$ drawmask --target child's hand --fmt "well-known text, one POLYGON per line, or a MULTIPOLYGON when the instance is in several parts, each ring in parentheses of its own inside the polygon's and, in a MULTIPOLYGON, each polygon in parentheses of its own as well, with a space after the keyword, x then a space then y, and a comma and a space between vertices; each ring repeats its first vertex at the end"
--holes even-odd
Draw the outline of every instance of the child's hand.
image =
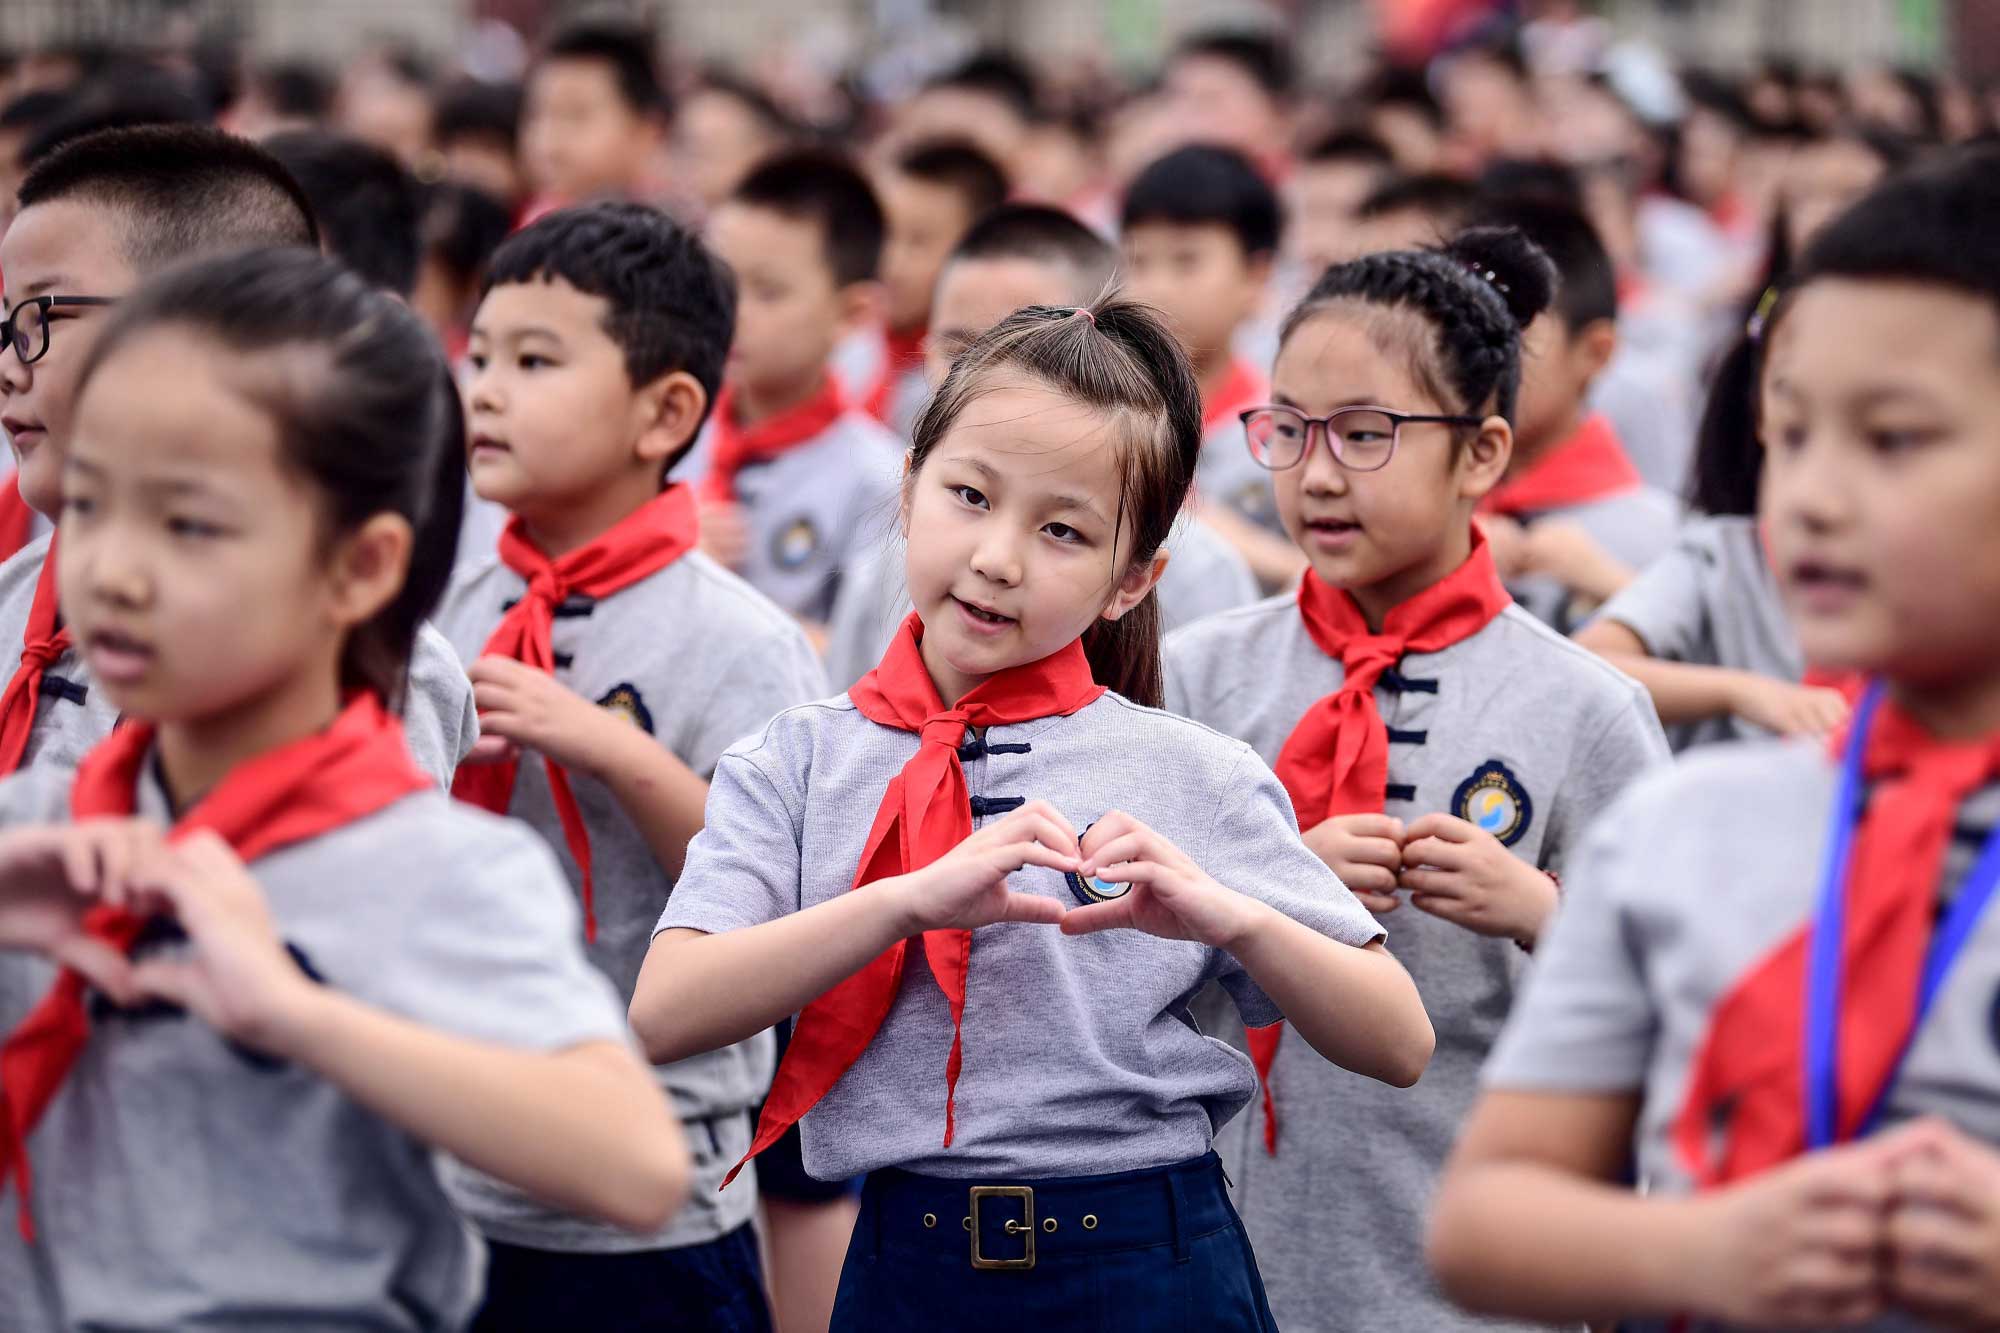
POLYGON ((1783 736, 1827 737, 1845 722, 1850 710, 1847 700, 1838 690, 1798 684, 1749 672, 1738 673, 1731 694, 1734 715, 1783 736))
POLYGON ((133 984, 140 996, 162 999, 191 1011, 228 1038, 281 1058, 297 1048, 316 989, 285 949, 269 913, 263 891, 225 840, 203 829, 189 835, 149 862, 142 880, 143 896, 170 911, 191 940, 192 950, 184 956, 149 958, 133 967, 133 984))
POLYGON ((740 570, 744 565, 749 547, 749 528, 745 510, 739 503, 724 501, 702 501, 698 507, 701 550, 715 560, 731 570, 740 570))
POLYGON ((1381 813, 1334 815, 1302 834, 1304 843, 1330 867, 1367 910, 1379 915, 1395 911, 1402 901, 1396 895, 1406 833, 1402 821, 1381 813))
POLYGON ((1112 928, 1130 928, 1163 938, 1194 941, 1226 950, 1256 925, 1261 903, 1217 883, 1167 839, 1124 812, 1113 811, 1094 823, 1083 839, 1081 877, 1132 885, 1129 891, 1115 900, 1070 910, 1061 922, 1065 934, 1082 934, 1112 928))
POLYGON ((1929 1321, 1957 1329, 1990 1329, 2000 1324, 2000 1154, 1944 1122, 1933 1120, 1915 1123, 1899 1133, 1910 1149, 1894 1159, 1890 1171, 1890 1209, 1887 1226, 1891 1301, 1929 1321))
POLYGON ((1075 831, 1051 805, 1037 799, 974 832, 945 855, 924 868, 898 878, 895 889, 904 896, 905 936, 931 930, 966 929, 1002 922, 1058 923, 1064 917, 1063 904, 1053 898, 1008 890, 1006 876, 1030 864, 1071 872, 1078 866, 1075 831))
POLYGON ((1512 854, 1497 838, 1462 819, 1434 812, 1411 823, 1404 842, 1399 884, 1412 892, 1411 905, 1482 935, 1528 941, 1536 939, 1558 904, 1557 887, 1549 877, 1512 854))
POLYGON ((1883 1212, 1890 1199, 1892 1145, 1883 1139, 1813 1153, 1696 1202, 1703 1213, 1696 1243, 1704 1251, 1690 1270, 1701 1274, 1699 1312, 1745 1327, 1825 1327, 1860 1323, 1879 1314, 1884 1305, 1883 1212))
POLYGON ((567 688, 546 672, 505 657, 490 655, 476 660, 469 669, 483 737, 467 760, 472 762, 489 739, 514 745, 535 750, 573 771, 598 772, 606 746, 625 738, 613 728, 625 728, 629 724, 567 688))
POLYGON ((101 818, 68 825, 19 827, 0 835, 0 948, 35 952, 78 972, 95 988, 124 1005, 137 999, 129 961, 121 952, 83 930, 84 917, 98 903, 122 908, 130 902, 134 875, 164 849, 164 829, 149 820, 101 818))

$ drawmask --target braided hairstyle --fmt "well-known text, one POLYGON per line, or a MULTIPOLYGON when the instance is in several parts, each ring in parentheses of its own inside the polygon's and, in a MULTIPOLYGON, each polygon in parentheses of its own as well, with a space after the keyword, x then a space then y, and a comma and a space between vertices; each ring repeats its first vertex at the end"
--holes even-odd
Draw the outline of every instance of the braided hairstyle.
POLYGON ((1448 413, 1512 417, 1520 383, 1522 331, 1553 301, 1558 277, 1546 254, 1516 229, 1482 227, 1468 230, 1441 248, 1373 253, 1328 269, 1287 317, 1281 329, 1281 346, 1303 325, 1324 312, 1349 305, 1372 306, 1407 312, 1424 326, 1413 355, 1413 377, 1448 413))

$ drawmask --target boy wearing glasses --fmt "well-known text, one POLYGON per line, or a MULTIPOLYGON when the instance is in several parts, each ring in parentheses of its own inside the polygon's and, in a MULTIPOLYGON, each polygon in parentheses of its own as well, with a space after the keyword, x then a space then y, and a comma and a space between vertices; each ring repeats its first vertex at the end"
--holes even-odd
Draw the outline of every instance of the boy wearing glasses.
POLYGON ((1630 780, 1668 755, 1649 697, 1632 681, 1553 633, 1510 599, 1472 516, 1508 468, 1522 359, 1520 329, 1548 303, 1553 279, 1544 257, 1515 231, 1471 233, 1445 250, 1378 253, 1329 269, 1285 323, 1269 401, 1244 412, 1245 455, 1271 477, 1280 518, 1310 567, 1297 588, 1168 635, 1166 706, 1251 744, 1287 786, 1306 842, 1389 930, 1390 947, 1418 984, 1437 1034, 1434 1059, 1415 1089, 1376 1092, 1337 1067, 1314 1068, 1305 1042, 1278 1029, 1207 1028, 1244 1044, 1262 1076, 1264 1098, 1216 1136, 1280 1327, 1377 1333, 1489 1333, 1497 1327, 1455 1312, 1431 1281, 1422 1259, 1422 1215, 1533 944, 1558 905, 1557 877, 1587 822, 1630 780))

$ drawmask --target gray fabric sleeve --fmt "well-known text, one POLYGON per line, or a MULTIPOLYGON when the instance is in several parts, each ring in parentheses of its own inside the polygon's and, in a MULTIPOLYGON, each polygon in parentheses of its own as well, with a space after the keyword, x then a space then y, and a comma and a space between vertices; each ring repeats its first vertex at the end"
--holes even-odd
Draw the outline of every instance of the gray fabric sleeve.
MULTIPOLYGON (((1362 946, 1385 937, 1385 931, 1327 866, 1301 840, 1290 801, 1280 782, 1248 747, 1219 789, 1224 796, 1197 862, 1219 884, 1254 897, 1321 934, 1350 945, 1362 946)), ((1217 976, 1249 1027, 1279 1022, 1283 1014, 1234 957, 1219 951, 1217 976)))
POLYGON ((796 816, 772 779, 745 754, 732 752, 723 756, 711 782, 704 827, 690 843, 684 867, 655 930, 687 928, 713 933, 769 922, 798 909, 801 891, 801 863, 796 816))
POLYGON ((589 1041, 630 1042, 624 1008, 610 982, 587 961, 581 943, 581 920, 575 897, 553 853, 523 825, 497 819, 481 820, 491 827, 453 851, 458 863, 445 873, 429 875, 415 909, 399 915, 405 933, 394 951, 395 965, 371 968, 366 976, 329 976, 328 983, 414 1020, 463 1037, 531 1049, 556 1050, 589 1041))
POLYGON ((1630 683, 1622 705, 1611 711, 1588 750, 1568 768, 1553 806, 1549 830, 1543 844, 1541 869, 1563 876, 1574 848, 1603 811, 1642 773, 1671 763, 1671 753, 1651 700, 1638 685, 1630 683))
POLYGON ((1657 1025, 1652 999, 1644 983, 1637 930, 1623 909, 1632 876, 1646 874, 1627 835, 1640 804, 1628 795, 1594 826, 1577 852, 1558 917, 1540 944, 1507 1024, 1482 1074, 1486 1086, 1531 1091, 1616 1092, 1641 1088, 1645 1081, 1657 1025))
POLYGON ((683 760, 699 775, 711 776, 725 749, 755 734, 783 710, 827 695, 825 672, 802 630, 788 624, 781 630, 764 635, 743 645, 720 671, 715 673, 706 703, 694 712, 696 720, 683 760))
POLYGON ((1712 664, 1717 654, 1703 591, 1703 572, 1709 559, 1689 533, 1648 565, 1601 609, 1598 617, 1622 624, 1640 638, 1650 656, 1667 660, 1712 664))
POLYGON ((428 621, 421 626, 413 648, 403 722, 409 749, 421 768, 448 791, 456 768, 479 736, 479 726, 469 677, 451 643, 428 621))

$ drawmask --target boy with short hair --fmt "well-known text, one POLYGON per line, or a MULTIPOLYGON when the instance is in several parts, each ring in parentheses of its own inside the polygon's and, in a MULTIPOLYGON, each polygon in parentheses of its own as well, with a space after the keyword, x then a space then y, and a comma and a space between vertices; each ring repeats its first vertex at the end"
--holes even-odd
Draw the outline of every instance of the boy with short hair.
POLYGON ((875 182, 887 223, 881 268, 887 303, 881 366, 860 405, 905 441, 929 393, 924 368, 924 341, 929 329, 933 295, 948 256, 973 224, 1004 202, 1008 192, 1007 176, 988 156, 969 143, 932 139, 903 150, 875 182))
POLYGON ((1480 511, 1502 573, 1517 601, 1560 633, 1569 634, 1601 603, 1672 544, 1681 518, 1675 497, 1648 486, 1630 460, 1610 419, 1590 407, 1591 391, 1618 347, 1616 278, 1613 265, 1594 228, 1580 211, 1552 200, 1522 198, 1490 205, 1479 213, 1479 224, 1516 227, 1546 252, 1561 276, 1555 303, 1523 332, 1522 384, 1514 422, 1514 450, 1505 479, 1486 499, 1480 511))
MULTIPOLYGON (((824 693, 824 679, 803 634, 781 611, 698 551, 693 493, 664 479, 707 418, 730 341, 735 302, 730 274, 697 238, 652 208, 606 203, 552 214, 515 235, 495 253, 472 330, 467 394, 471 473, 477 493, 513 512, 494 558, 459 573, 438 618, 468 666, 489 737, 457 777, 455 795, 531 823, 552 845, 583 902, 588 956, 628 998, 689 839, 701 826, 709 772, 726 746, 782 709, 824 693)), ((764 1035, 657 1070, 687 1127, 698 1174, 693 1203, 657 1234, 636 1237, 554 1211, 466 1167, 453 1170, 454 1196, 493 1243, 487 1303, 477 1330, 637 1327, 734 1330, 769 1327, 751 1219, 756 1191, 717 1192, 724 1173, 749 1145, 751 1114, 772 1076, 771 1041, 764 1035)))
POLYGON ((671 115, 670 99, 659 77, 651 35, 638 26, 609 22, 588 22, 561 29, 546 43, 527 80, 520 132, 521 157, 528 185, 535 198, 528 207, 531 217, 568 204, 600 198, 639 198, 643 195, 671 115))
POLYGON ((1238 151, 1257 164, 1268 182, 1284 182, 1292 169, 1287 149, 1292 137, 1292 105, 1297 83, 1295 64, 1285 46, 1272 34, 1238 29, 1222 29, 1195 34, 1181 43, 1167 64, 1163 87, 1176 116, 1211 141, 1238 151))
POLYGON ((264 147, 283 164, 305 193, 320 228, 324 249, 372 284, 407 300, 414 290, 420 259, 420 193, 416 179, 387 151, 357 139, 325 131, 306 129, 281 132, 265 140, 264 147))
POLYGON ((881 299, 877 277, 885 229, 884 215, 866 179, 842 157, 805 149, 774 156, 750 174, 709 221, 708 241, 738 277, 739 302, 728 377, 700 447, 683 474, 695 480, 703 503, 704 549, 810 627, 826 623, 846 569, 893 518, 902 444, 872 418, 848 405, 827 361, 843 337, 874 322, 881 299))
MULTIPOLYGON (((1069 214, 1043 205, 1006 205, 977 222, 950 255, 938 279, 933 330, 926 347, 926 368, 931 387, 943 381, 955 356, 1020 307, 1032 305, 1088 306, 1113 283, 1118 253, 1108 242, 1069 214)), ((900 541, 883 544, 843 585, 830 628, 827 662, 834 685, 845 688, 874 666, 909 608, 904 572, 904 547, 900 541)), ((1157 588, 1164 628, 1169 629, 1257 599, 1257 580, 1232 546, 1206 522, 1185 511, 1168 539, 1169 562, 1157 588)))
POLYGON ((1266 298, 1281 233, 1281 207, 1274 192, 1244 155, 1226 147, 1191 146, 1169 153, 1141 172, 1127 191, 1121 222, 1122 258, 1131 295, 1164 311, 1192 362, 1202 394, 1204 435, 1196 479, 1203 515, 1237 548, 1263 584, 1275 588, 1295 577, 1304 564, 1298 548, 1285 537, 1278 521, 1270 473, 1251 458, 1237 414, 1264 401, 1269 387, 1264 373, 1234 350, 1238 331, 1257 315, 1266 298))
POLYGON ((1362 201, 1356 211, 1358 252, 1365 253, 1439 246, 1458 233, 1481 202, 1479 186, 1460 177, 1441 173, 1423 173, 1390 178, 1362 201))
POLYGON ((1317 140, 1302 155, 1290 184, 1292 248, 1304 266, 1308 284, 1328 267, 1363 253, 1358 217, 1360 206, 1394 174, 1394 158, 1387 145, 1373 135, 1354 131, 1337 131, 1317 140))

